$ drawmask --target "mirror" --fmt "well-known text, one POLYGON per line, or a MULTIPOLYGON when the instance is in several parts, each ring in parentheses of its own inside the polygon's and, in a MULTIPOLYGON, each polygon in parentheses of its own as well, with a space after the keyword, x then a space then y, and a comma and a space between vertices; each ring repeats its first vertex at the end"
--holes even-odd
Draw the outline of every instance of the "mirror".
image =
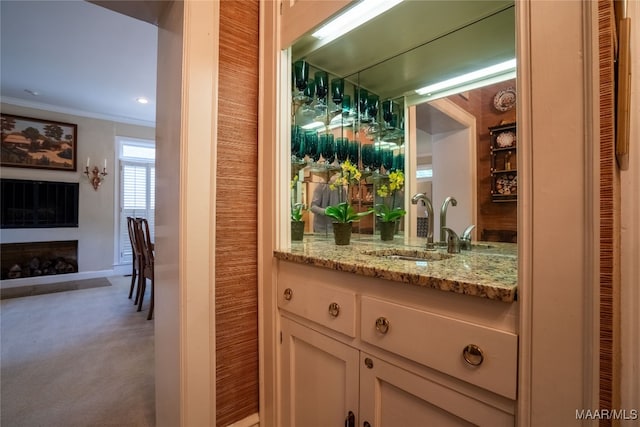
MULTIPOLYGON (((304 128, 318 117, 325 116, 318 136, 330 134, 334 139, 343 138, 358 142, 360 150, 359 164, 370 187, 360 188, 353 196, 362 210, 378 202, 376 192, 388 179, 388 168, 362 164, 363 150, 368 145, 392 151, 394 159, 403 159, 406 184, 401 200, 408 212, 403 226, 398 231, 408 236, 424 236, 424 208, 405 201, 404 194, 427 193, 432 201, 434 213, 434 240, 440 240, 440 209, 447 197, 455 197, 457 204, 448 203, 447 225, 460 233, 470 224, 476 225, 474 240, 506 240, 510 237, 492 237, 491 230, 516 231, 516 203, 495 203, 491 197, 491 164, 489 127, 515 121, 515 107, 504 112, 495 108, 494 101, 499 92, 515 87, 515 80, 491 76, 484 87, 459 86, 449 91, 417 94, 416 89, 515 58, 515 21, 513 1, 404 1, 387 12, 328 44, 306 35, 292 47, 293 124, 304 128), (307 81, 316 84, 316 99, 305 106, 304 90, 310 95, 310 89, 297 87, 296 62, 307 64, 307 81), (331 82, 343 80, 342 96, 348 106, 333 103, 331 82), (384 107, 390 105, 398 109, 393 126, 382 118, 384 107), (375 118, 362 102, 370 97, 378 100, 375 118), (389 129, 402 132, 393 135, 389 129), (317 93, 318 80, 322 89, 317 93)), ((293 137, 300 130, 292 130, 292 159, 298 165, 292 168, 299 180, 326 183, 333 170, 338 170, 341 161, 335 153, 328 169, 321 154, 295 158, 295 150, 300 150, 293 137)), ((294 201, 308 201, 312 185, 294 190, 294 201)), ((375 232, 376 226, 363 221, 358 231, 365 233, 375 232)))

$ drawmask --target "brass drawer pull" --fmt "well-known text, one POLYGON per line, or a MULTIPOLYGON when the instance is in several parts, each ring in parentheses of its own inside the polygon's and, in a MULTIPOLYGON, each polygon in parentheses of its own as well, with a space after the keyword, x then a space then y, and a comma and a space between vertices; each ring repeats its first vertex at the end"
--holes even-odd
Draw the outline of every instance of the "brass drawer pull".
POLYGON ((329 306, 328 311, 331 316, 335 318, 338 317, 338 316, 340 312, 340 307, 338 303, 332 302, 329 306))
POLYGON ((289 301, 292 299, 293 293, 292 289, 288 288, 287 287, 284 291, 284 299, 288 301, 289 301))
POLYGON ((376 321, 375 326, 377 331, 381 333, 381 334, 385 334, 389 331, 390 324, 389 320, 384 317, 379 317, 376 321))
POLYGON ((469 344, 464 348, 462 353, 464 359, 468 364, 473 366, 477 366, 481 365, 484 359, 483 352, 481 348, 474 344, 469 344))

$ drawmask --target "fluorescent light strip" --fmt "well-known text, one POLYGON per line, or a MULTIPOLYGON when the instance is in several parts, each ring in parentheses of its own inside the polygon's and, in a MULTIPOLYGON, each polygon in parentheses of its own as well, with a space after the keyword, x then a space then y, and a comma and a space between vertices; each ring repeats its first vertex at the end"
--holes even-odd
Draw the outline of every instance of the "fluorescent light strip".
POLYGON ((404 0, 362 0, 362 1, 342 14, 333 19, 311 34, 314 38, 322 40, 326 42, 333 40, 351 31, 361 25, 392 8, 404 0))
POLYGON ((312 130, 320 128, 325 126, 325 123, 319 121, 315 121, 308 124, 301 126, 302 129, 308 130, 312 130))
POLYGON ((420 95, 427 95, 442 91, 446 89, 460 86, 466 83, 477 81, 492 76, 513 72, 516 67, 516 60, 514 59, 478 70, 424 87, 416 90, 415 92, 420 95))

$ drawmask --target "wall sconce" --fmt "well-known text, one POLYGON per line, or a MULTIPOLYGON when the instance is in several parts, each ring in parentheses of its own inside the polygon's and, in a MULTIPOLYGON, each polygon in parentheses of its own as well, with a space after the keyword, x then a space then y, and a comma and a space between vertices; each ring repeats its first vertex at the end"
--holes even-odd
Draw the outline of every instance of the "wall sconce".
POLYGON ((104 179, 107 174, 108 176, 107 170, 106 172, 107 162, 105 158, 104 162, 104 166, 101 172, 98 167, 99 166, 94 166, 90 171, 90 158, 88 158, 84 173, 87 177, 89 181, 92 185, 96 192, 104 179))

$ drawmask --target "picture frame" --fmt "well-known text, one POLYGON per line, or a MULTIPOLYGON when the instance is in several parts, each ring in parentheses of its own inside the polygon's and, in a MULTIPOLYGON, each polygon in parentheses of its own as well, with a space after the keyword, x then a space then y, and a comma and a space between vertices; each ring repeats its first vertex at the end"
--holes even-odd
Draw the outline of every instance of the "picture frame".
POLYGON ((56 170, 65 171, 77 171, 77 125, 75 124, 61 122, 0 113, 1 129, 1 147, 0 166, 56 170))

